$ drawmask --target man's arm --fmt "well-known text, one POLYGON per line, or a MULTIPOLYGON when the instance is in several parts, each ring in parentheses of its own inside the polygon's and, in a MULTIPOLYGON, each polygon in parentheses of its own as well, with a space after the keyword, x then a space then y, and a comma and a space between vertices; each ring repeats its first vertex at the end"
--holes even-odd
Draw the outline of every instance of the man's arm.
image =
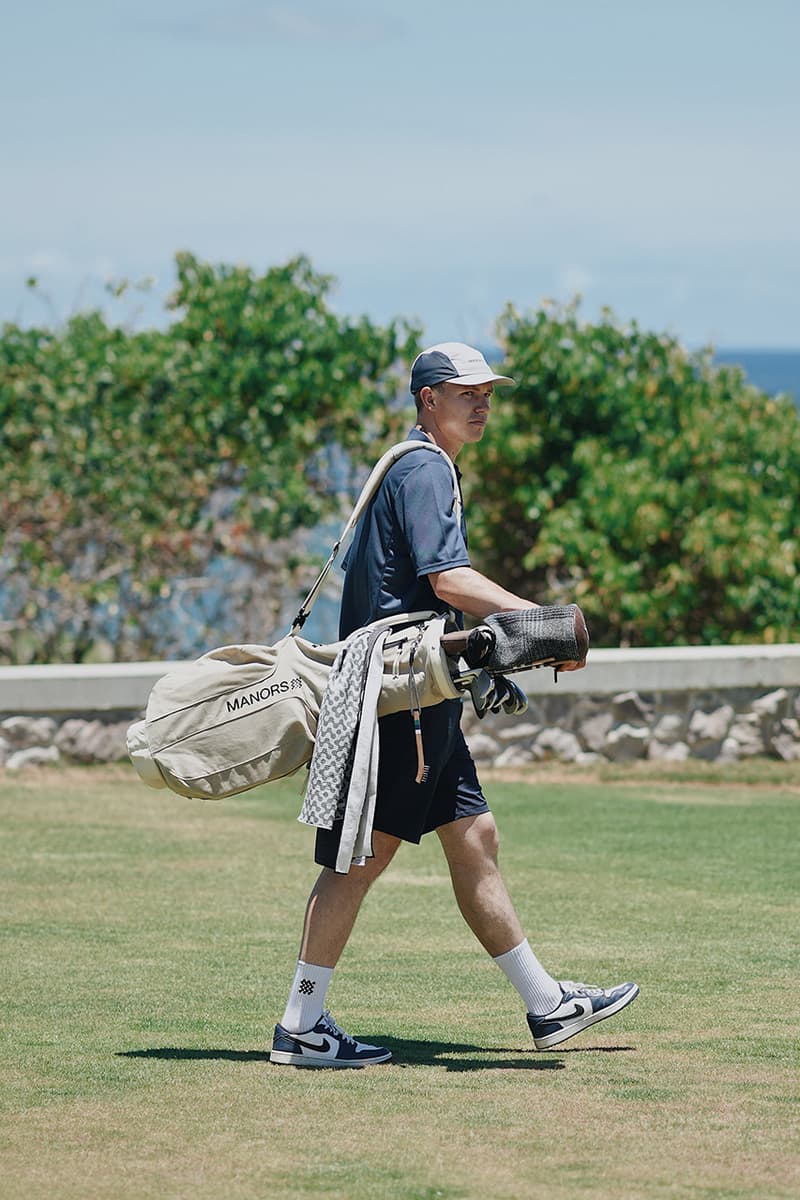
MULTIPOLYGON (((472 568, 467 566, 429 574, 427 577, 437 597, 450 606, 474 617, 480 619, 496 612, 530 608, 539 606, 508 591, 472 568)), ((562 670, 577 670, 585 666, 585 659, 581 662, 563 664, 562 670)))
POLYGON ((450 606, 479 619, 495 612, 537 607, 534 603, 513 594, 472 568, 464 566, 430 574, 427 577, 437 597, 450 606))

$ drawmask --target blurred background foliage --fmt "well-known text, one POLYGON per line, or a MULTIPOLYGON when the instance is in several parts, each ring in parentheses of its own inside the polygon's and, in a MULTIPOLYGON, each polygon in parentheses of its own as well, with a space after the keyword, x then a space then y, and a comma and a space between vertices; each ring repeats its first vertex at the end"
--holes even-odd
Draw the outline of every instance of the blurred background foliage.
MULTIPOLYGON (((30 662, 187 657, 226 641, 268 641, 284 632, 311 577, 314 551, 344 514, 369 464, 412 423, 406 369, 419 348, 420 331, 400 318, 384 326, 335 314, 328 300, 333 282, 301 257, 259 275, 243 266, 212 265, 181 252, 169 323, 161 330, 130 330, 98 312, 79 313, 61 325, 34 329, 5 324, 0 333, 0 662, 30 662)), ((497 392, 492 420, 480 448, 465 449, 463 460, 474 566, 541 603, 578 600, 588 616, 595 646, 795 640, 800 629, 797 563, 800 532, 800 421, 794 404, 753 389, 736 368, 713 368, 709 352, 690 355, 670 337, 618 324, 611 313, 589 325, 574 305, 522 313, 508 307, 498 321, 498 340, 517 388, 497 392)))
POLYGON ((341 507, 351 471, 392 435, 392 401, 399 388, 399 367, 415 352, 416 331, 399 321, 384 327, 335 315, 326 301, 332 282, 300 257, 258 276, 245 267, 212 266, 185 252, 176 256, 177 287, 169 303, 175 317, 164 330, 127 331, 95 312, 75 316, 58 329, 23 329, 6 323, 0 337, 0 529, 0 657, 4 661, 76 661, 189 655, 226 640, 265 640, 280 619, 287 594, 303 584, 303 533, 341 507))
POLYGON ((471 477, 471 528, 482 568, 522 594, 550 602, 578 601, 588 617, 595 645, 637 645, 793 641, 800 633, 800 419, 791 398, 771 398, 748 384, 739 368, 712 366, 710 350, 689 355, 672 337, 618 324, 608 311, 597 324, 583 324, 574 305, 522 314, 509 307, 498 322, 507 371, 519 384, 512 393, 496 393, 495 411, 480 449, 480 478, 471 477))

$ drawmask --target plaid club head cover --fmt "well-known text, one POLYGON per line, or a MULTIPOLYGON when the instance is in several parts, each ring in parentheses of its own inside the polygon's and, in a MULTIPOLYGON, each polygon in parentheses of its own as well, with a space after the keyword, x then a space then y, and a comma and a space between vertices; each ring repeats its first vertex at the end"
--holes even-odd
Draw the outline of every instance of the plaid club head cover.
POLYGON ((494 675, 524 670, 532 666, 584 661, 588 651, 589 637, 583 613, 576 604, 560 606, 550 606, 496 613, 487 616, 481 624, 494 634, 494 646, 480 666, 494 675))

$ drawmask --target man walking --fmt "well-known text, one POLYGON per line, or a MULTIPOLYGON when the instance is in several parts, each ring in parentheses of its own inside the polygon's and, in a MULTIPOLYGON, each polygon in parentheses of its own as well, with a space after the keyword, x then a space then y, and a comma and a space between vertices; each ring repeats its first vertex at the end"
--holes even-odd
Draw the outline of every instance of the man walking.
MULTIPOLYGON (((273 1063, 319 1067, 360 1067, 390 1059, 389 1049, 366 1044, 344 1033, 324 1009, 326 991, 368 889, 388 865, 402 841, 418 843, 424 834, 435 831, 444 850, 458 907, 474 935, 521 995, 536 1049, 548 1049, 627 1006, 640 991, 632 982, 604 989, 554 979, 536 958, 524 934, 499 870, 497 830, 460 727, 461 701, 445 701, 421 712, 429 770, 423 782, 416 783, 417 761, 410 713, 404 711, 381 719, 378 788, 373 830, 373 857, 343 876, 334 871, 340 828, 317 832, 315 857, 322 870, 307 904, 299 958, 284 1015, 276 1028, 270 1057, 273 1063)), ((453 483, 448 465, 439 455, 408 454, 392 466, 359 524, 347 559, 340 619, 340 638, 382 617, 421 610, 454 611, 462 623, 464 613, 480 619, 494 612, 532 607, 531 602, 509 592, 472 568, 467 550, 465 522, 453 513, 453 483)), ((479 351, 460 343, 442 343, 422 352, 412 366, 410 386, 417 408, 417 422, 409 437, 432 440, 454 461, 464 445, 481 441, 489 417, 494 386, 514 382, 494 372, 479 351)))

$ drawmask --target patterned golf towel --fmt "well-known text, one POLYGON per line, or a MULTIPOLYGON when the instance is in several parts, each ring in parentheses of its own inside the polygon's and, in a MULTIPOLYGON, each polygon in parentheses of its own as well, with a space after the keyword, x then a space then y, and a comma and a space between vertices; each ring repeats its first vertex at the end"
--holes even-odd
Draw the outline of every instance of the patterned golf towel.
POLYGON ((332 667, 322 700, 306 792, 298 820, 302 823, 329 830, 339 818, 344 821, 336 865, 336 871, 347 873, 352 862, 361 860, 371 852, 372 819, 374 812, 379 748, 377 710, 383 671, 383 649, 389 630, 358 629, 345 642, 332 667))

